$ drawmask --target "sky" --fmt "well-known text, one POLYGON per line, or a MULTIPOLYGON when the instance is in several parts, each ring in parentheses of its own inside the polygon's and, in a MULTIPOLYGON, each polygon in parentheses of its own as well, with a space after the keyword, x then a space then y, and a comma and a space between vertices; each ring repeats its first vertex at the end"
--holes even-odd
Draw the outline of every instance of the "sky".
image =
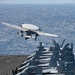
POLYGON ((75 3, 75 0, 0 0, 0 4, 60 4, 71 3, 75 3))

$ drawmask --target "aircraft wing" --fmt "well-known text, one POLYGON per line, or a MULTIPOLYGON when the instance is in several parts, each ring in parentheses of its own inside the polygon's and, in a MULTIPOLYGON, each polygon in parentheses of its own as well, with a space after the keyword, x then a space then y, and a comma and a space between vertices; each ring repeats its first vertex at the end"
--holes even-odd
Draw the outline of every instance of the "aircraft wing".
MULTIPOLYGON (((14 28, 18 30, 24 31, 28 31, 28 29, 17 26, 13 25, 3 22, 1 23, 3 24, 10 27, 14 28)), ((30 30, 40 35, 47 36, 58 37, 58 35, 46 33, 38 31, 36 31, 30 30)))
POLYGON ((19 30, 23 31, 27 31, 29 30, 18 26, 13 25, 3 22, 2 23, 2 24, 13 28, 19 30))
POLYGON ((39 31, 35 31, 36 33, 40 35, 47 36, 58 37, 58 35, 47 33, 41 32, 39 31))

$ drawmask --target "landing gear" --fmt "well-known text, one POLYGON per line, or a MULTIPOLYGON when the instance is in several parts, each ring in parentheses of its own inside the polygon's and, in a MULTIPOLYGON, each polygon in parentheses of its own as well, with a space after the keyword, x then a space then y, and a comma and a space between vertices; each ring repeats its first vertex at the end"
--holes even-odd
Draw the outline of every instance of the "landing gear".
POLYGON ((36 34, 35 37, 35 42, 38 36, 38 34, 36 34))

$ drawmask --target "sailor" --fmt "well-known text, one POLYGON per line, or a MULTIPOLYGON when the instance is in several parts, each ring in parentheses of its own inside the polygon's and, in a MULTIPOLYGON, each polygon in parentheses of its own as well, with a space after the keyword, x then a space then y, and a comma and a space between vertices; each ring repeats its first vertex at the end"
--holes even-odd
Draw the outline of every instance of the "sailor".
POLYGON ((15 72, 13 68, 12 70, 12 74, 15 75, 15 72))
POLYGON ((16 75, 18 72, 18 68, 16 66, 15 73, 16 75))

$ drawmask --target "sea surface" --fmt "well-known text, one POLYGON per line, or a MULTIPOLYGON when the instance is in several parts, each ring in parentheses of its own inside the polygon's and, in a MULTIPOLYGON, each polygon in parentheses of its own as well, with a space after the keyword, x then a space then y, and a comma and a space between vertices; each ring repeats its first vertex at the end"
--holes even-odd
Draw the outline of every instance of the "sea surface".
POLYGON ((40 5, 42 4, 38 5, 34 4, 35 5, 30 4, 32 5, 25 4, 27 5, 21 4, 17 5, 11 4, 7 5, 5 4, 1 4, 0 7, 0 55, 17 55, 32 54, 37 50, 38 50, 37 46, 39 46, 39 42, 43 42, 43 46, 47 47, 51 47, 49 46, 54 44, 53 43, 52 40, 54 39, 61 45, 62 42, 65 38, 66 40, 64 44, 65 45, 67 43, 73 43, 74 45, 74 53, 75 51, 75 4, 61 4, 63 5, 59 4, 55 5, 56 4, 40 5), (45 32, 59 35, 59 37, 58 38, 42 36, 39 36, 36 41, 33 39, 31 39, 25 40, 25 38, 20 36, 20 35, 17 34, 18 31, 12 28, 2 25, 1 21, 2 22, 6 22, 14 25, 19 26, 24 23, 26 23, 33 24, 42 28, 42 32, 45 32))

